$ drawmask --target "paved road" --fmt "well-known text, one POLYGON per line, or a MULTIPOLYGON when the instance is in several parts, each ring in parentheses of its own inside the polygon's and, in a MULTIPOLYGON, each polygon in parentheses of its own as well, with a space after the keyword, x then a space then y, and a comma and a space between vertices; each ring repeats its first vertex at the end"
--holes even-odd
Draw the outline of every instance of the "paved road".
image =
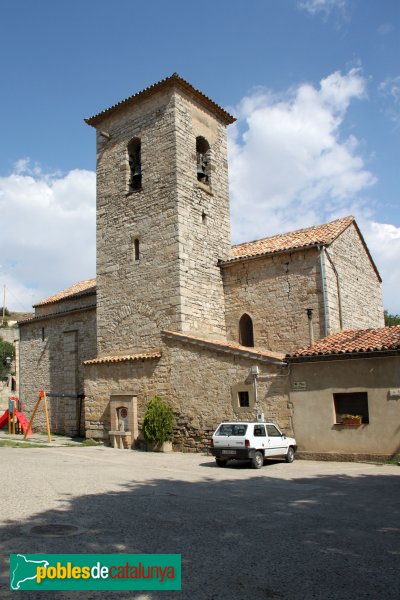
POLYGON ((90 447, 86 448, 42 448, 34 449, 0 448, 2 470, 0 539, 1 549, 0 596, 5 599, 76 599, 78 592, 8 592, 8 554, 16 553, 182 553, 183 592, 90 592, 80 597, 85 599, 112 598, 147 600, 157 599, 246 600, 284 599, 289 600, 392 600, 400 598, 399 568, 400 562, 400 468, 395 466, 297 461, 292 464, 272 463, 257 471, 243 465, 217 468, 210 456, 173 453, 166 455, 90 447), (57 532, 52 525, 75 525, 77 534, 69 536, 46 535, 57 532), (31 527, 44 526, 44 535, 32 534, 31 527))

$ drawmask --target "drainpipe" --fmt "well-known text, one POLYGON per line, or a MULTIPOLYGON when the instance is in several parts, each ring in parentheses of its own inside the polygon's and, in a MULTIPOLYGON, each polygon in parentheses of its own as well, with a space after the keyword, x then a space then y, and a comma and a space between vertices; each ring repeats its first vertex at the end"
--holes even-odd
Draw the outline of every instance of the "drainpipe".
POLYGON ((309 329, 309 335, 310 345, 313 345, 314 341, 313 322, 312 323, 313 315, 313 309, 311 308, 307 308, 309 309, 306 309, 308 319, 309 329))
POLYGON ((328 336, 330 328, 329 323, 328 306, 327 295, 326 276, 325 263, 323 255, 324 247, 319 245, 317 248, 319 252, 319 261, 321 277, 322 300, 323 306, 324 328, 324 337, 328 336))
POLYGON ((340 330, 343 330, 342 306, 339 276, 332 259, 326 248, 324 248, 324 251, 329 261, 336 278, 337 291, 338 301, 339 321, 340 323, 340 330))

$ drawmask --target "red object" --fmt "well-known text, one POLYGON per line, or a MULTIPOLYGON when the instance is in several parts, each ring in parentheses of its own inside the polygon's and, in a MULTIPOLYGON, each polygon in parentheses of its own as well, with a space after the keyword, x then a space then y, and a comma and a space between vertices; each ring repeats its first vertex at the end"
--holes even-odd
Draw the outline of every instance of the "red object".
MULTIPOLYGON (((24 433, 25 433, 28 427, 29 423, 29 422, 25 415, 21 412, 15 411, 15 415, 17 419, 21 425, 24 433)), ((9 411, 7 410, 6 410, 0 419, 0 428, 4 427, 8 422, 8 415, 9 411)), ((32 435, 32 431, 29 427, 28 435, 32 435)))
POLYGON ((4 427, 4 425, 8 423, 8 412, 9 414, 8 408, 1 417, 0 420, 0 428, 4 427))

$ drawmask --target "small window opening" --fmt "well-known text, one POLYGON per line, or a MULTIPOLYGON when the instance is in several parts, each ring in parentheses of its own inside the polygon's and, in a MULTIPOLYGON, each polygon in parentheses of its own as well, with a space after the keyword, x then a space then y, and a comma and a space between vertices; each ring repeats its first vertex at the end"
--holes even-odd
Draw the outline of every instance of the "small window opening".
POLYGON ((205 224, 207 223, 207 215, 203 210, 202 215, 202 223, 205 224))
POLYGON ((138 238, 134 239, 134 257, 135 261, 139 261, 140 257, 140 247, 139 249, 140 243, 138 238))
POLYGON ((142 188, 142 183, 141 160, 141 144, 140 139, 136 138, 131 140, 128 146, 128 157, 130 170, 129 187, 129 191, 134 191, 142 188))
POLYGON ((42 341, 45 341, 45 328, 42 328, 41 331, 41 335, 42 341))
POLYGON ((208 141, 203 137, 201 136, 196 138, 196 147, 197 169, 197 179, 201 182, 207 184, 209 183, 210 165, 210 147, 208 141))
POLYGON ((253 323, 251 318, 248 314, 244 313, 240 319, 239 324, 239 341, 240 345, 250 347, 254 347, 253 323))
POLYGON ((334 404, 336 423, 338 424, 348 422, 354 419, 361 417, 361 424, 369 424, 368 396, 367 392, 355 392, 353 393, 337 393, 333 394, 334 404))
POLYGON ((245 408, 250 406, 249 396, 249 392, 247 391, 239 391, 238 393, 239 407, 245 408))

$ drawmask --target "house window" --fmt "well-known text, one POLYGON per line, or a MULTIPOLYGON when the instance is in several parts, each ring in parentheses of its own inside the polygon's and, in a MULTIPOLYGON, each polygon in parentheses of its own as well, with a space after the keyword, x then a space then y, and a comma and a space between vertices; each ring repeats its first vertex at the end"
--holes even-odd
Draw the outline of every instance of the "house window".
POLYGON ((138 238, 134 239, 134 259, 135 261, 139 261, 140 257, 140 243, 138 238))
POLYGON ((369 424, 368 397, 367 392, 354 392, 352 393, 337 393, 333 394, 335 415, 336 423, 340 423, 344 420, 344 415, 348 415, 361 416, 363 424, 369 424))
POLYGON ((244 408, 246 408, 250 406, 249 392, 247 391, 239 391, 238 393, 238 397, 239 407, 244 408))
POLYGON ((210 147, 208 141, 204 137, 200 136, 196 138, 196 148, 197 170, 197 178, 200 182, 205 184, 209 184, 210 168, 210 147))
POLYGON ((245 383, 238 383, 231 386, 231 401, 232 407, 235 412, 239 411, 239 414, 244 412, 246 413, 255 409, 255 400, 254 385, 245 383))
POLYGON ((130 171, 129 182, 129 191, 131 192, 142 188, 142 183, 141 160, 141 143, 139 138, 133 138, 128 145, 128 158, 130 171))
POLYGON ((253 323, 251 318, 248 314, 244 313, 240 319, 239 324, 239 341, 240 345, 250 347, 254 347, 253 323))

